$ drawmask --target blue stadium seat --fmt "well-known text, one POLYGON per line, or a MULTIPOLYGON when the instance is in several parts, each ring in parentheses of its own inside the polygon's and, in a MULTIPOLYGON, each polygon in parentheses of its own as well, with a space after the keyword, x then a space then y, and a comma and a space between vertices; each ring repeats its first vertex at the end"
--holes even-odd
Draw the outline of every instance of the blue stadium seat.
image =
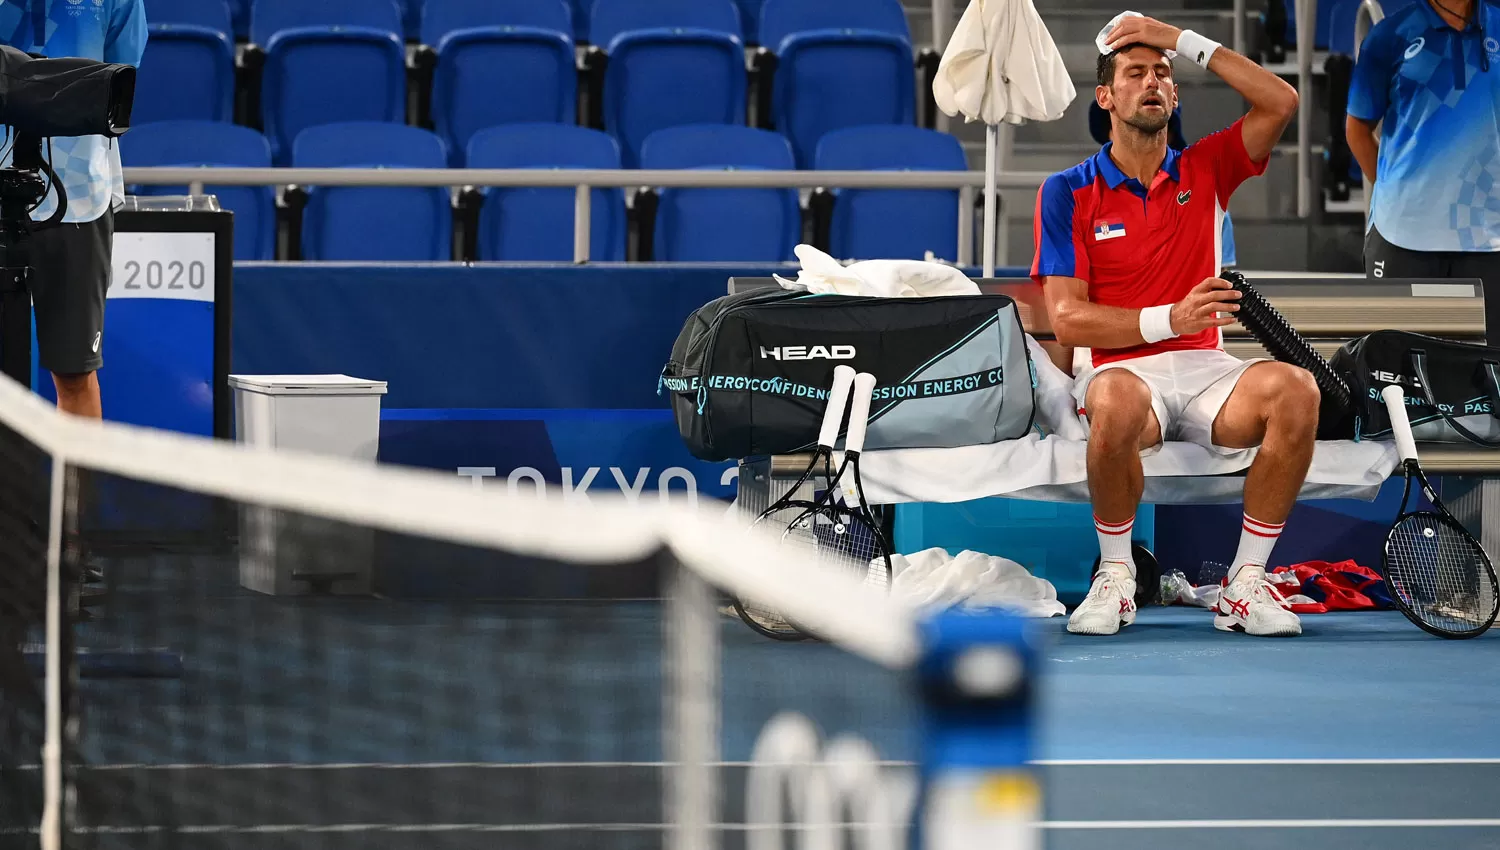
POLYGON ((573 23, 573 34, 576 42, 585 43, 589 41, 590 29, 590 23, 589 18, 592 6, 591 0, 565 0, 569 6, 573 23))
MULTIPOLYGON (((479 259, 486 261, 573 261, 575 190, 566 188, 497 188, 487 188, 480 218, 479 259)), ((564 124, 512 124, 481 131, 470 140, 466 159, 470 168, 515 169, 519 168, 618 169, 621 161, 618 142, 600 131, 564 124)), ((590 259, 615 263, 624 260, 627 224, 623 193, 617 189, 594 189, 591 194, 591 224, 590 259)))
POLYGON ((759 29, 762 7, 764 0, 736 0, 736 4, 740 12, 743 34, 747 44, 759 44, 759 29))
POLYGON ((132 122, 138 125, 159 121, 182 119, 232 121, 235 78, 232 13, 225 0, 151 0, 148 7, 149 37, 138 73, 132 122))
POLYGON ((421 41, 437 50, 433 89, 433 117, 436 130, 448 143, 454 166, 459 166, 471 136, 483 128, 512 123, 558 122, 574 123, 577 112, 577 78, 571 9, 561 0, 426 0, 421 41), (505 95, 496 97, 496 81, 503 81, 505 95))
POLYGON ((772 94, 774 127, 789 138, 802 168, 811 165, 819 140, 827 132, 845 127, 881 124, 913 124, 915 117, 915 71, 909 30, 900 0, 764 0, 759 34, 761 43, 778 57, 772 94))
POLYGON ((425 0, 396 0, 402 14, 403 28, 403 35, 408 40, 417 40, 421 31, 421 23, 424 12, 425 0))
MULTIPOLYGON (((134 127, 120 139, 122 163, 129 167, 270 167, 271 159, 269 145, 260 133, 245 127, 226 123, 184 120, 162 122, 134 127)), ((205 193, 217 195, 221 206, 234 214, 234 256, 236 260, 273 260, 275 253, 276 222, 273 189, 269 187, 205 186, 205 193)), ((186 195, 187 186, 139 186, 132 193, 144 195, 186 195)))
POLYGON ((358 121, 404 122, 406 106, 406 69, 401 14, 393 0, 255 0, 251 26, 252 40, 267 51, 262 81, 262 120, 276 163, 286 163, 292 143, 302 130, 319 124, 358 121))
MULTIPOLYGON (((229 0, 233 23, 233 35, 235 39, 241 41, 248 40, 251 12, 251 0, 229 0)), ((148 23, 150 19, 148 10, 148 23)))
MULTIPOLYGON (((940 258, 956 260, 958 236, 958 192, 953 190, 842 190, 837 193, 830 233, 830 252, 840 259, 922 259, 928 250, 940 258)), ((963 171, 969 167, 961 143, 951 135, 921 128, 890 125, 847 128, 830 132, 819 142, 814 165, 819 170, 918 170, 963 171)))
MULTIPOLYGON (((446 261, 452 259, 452 203, 448 188, 362 187, 326 187, 310 189, 302 230, 304 259, 356 261, 446 261)), ((301 132, 293 143, 293 167, 358 168, 445 168, 449 157, 442 139, 429 131, 401 125, 373 122, 352 122, 311 127, 301 132)))
MULTIPOLYGON (((794 259, 793 249, 800 240, 802 222, 798 194, 794 189, 704 189, 662 189, 656 219, 653 260, 671 262, 778 262, 794 259)), ((647 169, 753 170, 795 170, 795 162, 789 142, 783 136, 763 130, 729 125, 704 125, 669 128, 653 133, 642 146, 641 167, 647 169)))
POLYGON ((603 98, 604 128, 620 141, 625 167, 635 167, 643 140, 659 129, 690 124, 744 124, 747 80, 738 13, 731 0, 596 0, 590 22, 592 41, 608 52, 603 98))

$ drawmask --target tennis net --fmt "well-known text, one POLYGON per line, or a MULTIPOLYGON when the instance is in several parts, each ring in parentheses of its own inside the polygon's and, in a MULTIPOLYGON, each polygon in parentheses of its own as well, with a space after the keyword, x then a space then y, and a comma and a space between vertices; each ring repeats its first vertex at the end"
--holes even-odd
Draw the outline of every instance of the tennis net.
POLYGON ((47 848, 673 848, 677 850, 779 846, 787 830, 834 827, 882 837, 876 846, 898 846, 913 800, 916 714, 903 669, 915 661, 917 632, 910 612, 854 578, 784 554, 719 505, 633 504, 594 497, 584 504, 474 489, 456 476, 279 453, 60 416, 13 382, 0 380, 0 593, 6 627, 0 639, 0 847, 47 848), (789 646, 761 638, 721 613, 728 593, 767 600, 826 640, 789 646), (827 753, 861 765, 832 786, 847 806, 811 786, 827 753))

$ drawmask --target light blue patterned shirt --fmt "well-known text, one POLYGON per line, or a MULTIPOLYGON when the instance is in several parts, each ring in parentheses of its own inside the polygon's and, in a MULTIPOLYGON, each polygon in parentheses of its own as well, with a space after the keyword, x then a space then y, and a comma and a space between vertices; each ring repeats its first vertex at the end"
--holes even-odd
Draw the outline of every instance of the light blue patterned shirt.
MULTIPOLYGON (((51 58, 72 57, 139 66, 147 39, 147 26, 143 0, 0 0, 0 42, 23 51, 43 54, 51 58), (35 12, 44 11, 45 44, 37 48, 35 12), (34 4, 46 4, 39 11, 34 4)), ((118 145, 102 135, 50 139, 50 156, 46 141, 43 150, 68 194, 68 207, 63 221, 78 223, 96 220, 124 198, 123 174, 118 145)), ((56 210, 57 194, 51 189, 32 216, 34 220, 46 220, 56 210)), ((0 162, 10 165, 9 150, 0 162)))
POLYGON ((1371 201, 1371 223, 1387 241, 1405 249, 1424 251, 1500 251, 1500 39, 1500 8, 1491 0, 1479 0, 1479 19, 1460 33, 1444 23, 1426 0, 1417 0, 1378 23, 1365 39, 1353 75, 1347 109, 1350 115, 1368 122, 1383 121, 1376 183, 1371 201))

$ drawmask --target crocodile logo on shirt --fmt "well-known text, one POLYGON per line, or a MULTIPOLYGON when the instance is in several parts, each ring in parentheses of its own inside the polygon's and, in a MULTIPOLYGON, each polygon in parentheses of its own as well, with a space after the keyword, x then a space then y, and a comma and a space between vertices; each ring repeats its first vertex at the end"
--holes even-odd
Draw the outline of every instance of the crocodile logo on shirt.
POLYGON ((1191 189, 1177 194, 1177 201, 1180 206, 1186 205, 1190 199, 1192 193, 1191 189))

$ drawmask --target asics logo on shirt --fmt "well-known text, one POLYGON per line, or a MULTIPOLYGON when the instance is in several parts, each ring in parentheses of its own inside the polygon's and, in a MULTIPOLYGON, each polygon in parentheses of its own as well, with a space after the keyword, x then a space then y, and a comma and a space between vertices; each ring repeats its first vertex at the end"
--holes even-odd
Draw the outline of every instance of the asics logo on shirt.
POLYGON ((1420 53, 1426 43, 1424 37, 1419 37, 1408 46, 1404 54, 1405 59, 1410 60, 1420 53))

